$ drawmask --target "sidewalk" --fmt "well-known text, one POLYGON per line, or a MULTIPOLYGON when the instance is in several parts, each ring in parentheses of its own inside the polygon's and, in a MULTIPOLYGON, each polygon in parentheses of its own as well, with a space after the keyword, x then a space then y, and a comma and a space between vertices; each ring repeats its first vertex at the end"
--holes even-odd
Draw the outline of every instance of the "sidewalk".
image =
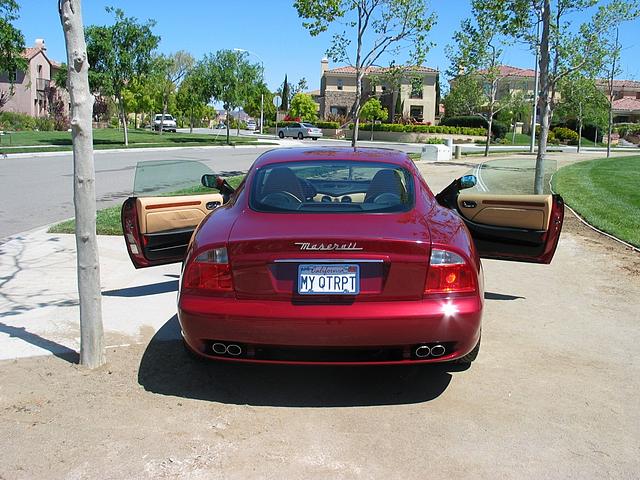
MULTIPOLYGON (((76 357, 80 346, 79 315, 76 270, 75 235, 55 235, 46 233, 46 228, 9 237, 0 243, 0 360, 53 354, 57 356, 76 357)), ((147 342, 176 312, 176 298, 180 268, 179 264, 135 271, 128 257, 121 236, 99 236, 103 318, 106 346, 147 342)), ((178 331, 168 333, 178 339, 178 331)))

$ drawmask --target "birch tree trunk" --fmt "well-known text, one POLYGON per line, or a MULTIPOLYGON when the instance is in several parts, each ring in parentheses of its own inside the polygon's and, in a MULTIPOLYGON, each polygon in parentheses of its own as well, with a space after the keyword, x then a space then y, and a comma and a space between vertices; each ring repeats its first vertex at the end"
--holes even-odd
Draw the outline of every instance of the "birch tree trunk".
POLYGON ((360 121, 359 117, 361 108, 362 88, 362 82, 363 74, 359 69, 356 76, 356 97, 354 105, 352 110, 354 118, 354 126, 353 135, 352 139, 351 146, 355 148, 357 144, 359 133, 359 125, 360 121))
POLYGON ((542 194, 544 190, 543 182, 544 178, 544 163, 546 156, 547 144, 551 118, 551 91, 549 66, 550 64, 550 29, 551 17, 550 0, 544 0, 544 9, 542 15, 543 30, 542 33, 539 67, 541 91, 540 90, 541 112, 541 124, 535 170, 534 189, 534 194, 542 194))
POLYGON ((608 114, 608 119, 607 152, 607 158, 610 158, 611 154, 611 147, 612 143, 611 139, 613 127, 613 100, 614 79, 616 72, 616 63, 619 53, 619 30, 616 28, 616 35, 614 52, 612 54, 612 63, 608 78, 609 109, 608 114))
POLYGON ((80 324, 81 336, 80 363, 90 368, 95 368, 105 363, 103 329, 102 321, 99 262, 96 228, 95 172, 93 155, 92 112, 94 98, 89 89, 87 56, 80 0, 59 0, 59 12, 64 33, 67 51, 69 93, 71 102, 71 117, 74 169, 74 200, 76 224, 77 270, 80 307, 80 324))

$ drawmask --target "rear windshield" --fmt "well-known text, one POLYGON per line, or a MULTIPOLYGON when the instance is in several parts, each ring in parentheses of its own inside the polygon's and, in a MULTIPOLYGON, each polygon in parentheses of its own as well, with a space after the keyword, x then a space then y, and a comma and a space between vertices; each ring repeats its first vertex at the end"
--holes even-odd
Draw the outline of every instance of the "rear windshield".
POLYGON ((390 213, 407 211, 414 207, 414 185, 411 173, 398 165, 370 162, 337 161, 321 160, 291 163, 271 164, 256 171, 251 190, 250 205, 253 210, 264 212, 352 213, 390 213))

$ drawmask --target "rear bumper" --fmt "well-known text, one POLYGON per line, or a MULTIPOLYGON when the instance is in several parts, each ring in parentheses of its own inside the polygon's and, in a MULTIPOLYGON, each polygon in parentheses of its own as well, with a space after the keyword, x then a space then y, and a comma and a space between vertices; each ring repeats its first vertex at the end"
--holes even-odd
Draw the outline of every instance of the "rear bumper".
POLYGON ((318 364, 350 364, 430 363, 453 360, 469 353, 478 342, 481 328, 482 302, 479 296, 463 297, 447 300, 432 300, 393 302, 365 302, 348 305, 301 305, 283 301, 242 300, 182 295, 179 302, 178 314, 184 339, 189 347, 198 354, 215 359, 243 362, 318 364), (343 351, 378 348, 404 352, 402 356, 379 361, 375 360, 324 361, 320 359, 309 359, 309 355, 303 355, 304 360, 246 355, 231 358, 216 356, 210 349, 212 341, 230 342, 241 345, 250 352, 259 351, 264 347, 274 350, 289 349, 315 351, 319 349, 339 349, 343 351), (447 353, 439 358, 417 359, 411 354, 417 344, 447 343, 447 353))

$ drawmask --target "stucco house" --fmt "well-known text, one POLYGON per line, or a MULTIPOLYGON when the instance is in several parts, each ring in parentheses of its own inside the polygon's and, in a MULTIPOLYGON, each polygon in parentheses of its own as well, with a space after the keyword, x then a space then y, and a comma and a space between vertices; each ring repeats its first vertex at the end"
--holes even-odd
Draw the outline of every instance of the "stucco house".
MULTIPOLYGON (((392 88, 383 81, 381 75, 390 70, 383 67, 371 67, 365 71, 362 89, 363 101, 371 97, 378 98, 389 113, 388 123, 392 121, 392 106, 394 101, 401 106, 395 113, 418 122, 435 124, 436 110, 436 94, 438 71, 428 67, 416 67, 408 68, 407 74, 400 80, 400 89, 395 96, 392 88)), ((354 67, 346 66, 329 69, 328 59, 324 58, 321 62, 321 78, 319 95, 316 97, 319 104, 319 114, 322 119, 326 119, 331 115, 338 115, 347 116, 356 99, 356 72, 354 67)))
MULTIPOLYGON (((614 123, 635 122, 640 122, 640 82, 629 80, 614 80, 613 85, 613 105, 614 123)), ((498 98, 502 98, 510 94, 519 93, 523 93, 532 99, 535 86, 535 71, 532 69, 524 69, 506 65, 499 66, 498 98)), ((605 95, 609 95, 608 80, 601 79, 597 81, 597 86, 605 95)))
POLYGON ((0 92, 9 92, 11 85, 9 75, 13 75, 13 93, 2 109, 3 111, 18 112, 37 117, 49 115, 51 103, 58 99, 63 99, 65 112, 68 112, 68 99, 63 90, 56 88, 52 80, 61 65, 47 57, 44 39, 37 39, 33 47, 25 49, 22 55, 29 62, 26 70, 0 74, 0 92))

